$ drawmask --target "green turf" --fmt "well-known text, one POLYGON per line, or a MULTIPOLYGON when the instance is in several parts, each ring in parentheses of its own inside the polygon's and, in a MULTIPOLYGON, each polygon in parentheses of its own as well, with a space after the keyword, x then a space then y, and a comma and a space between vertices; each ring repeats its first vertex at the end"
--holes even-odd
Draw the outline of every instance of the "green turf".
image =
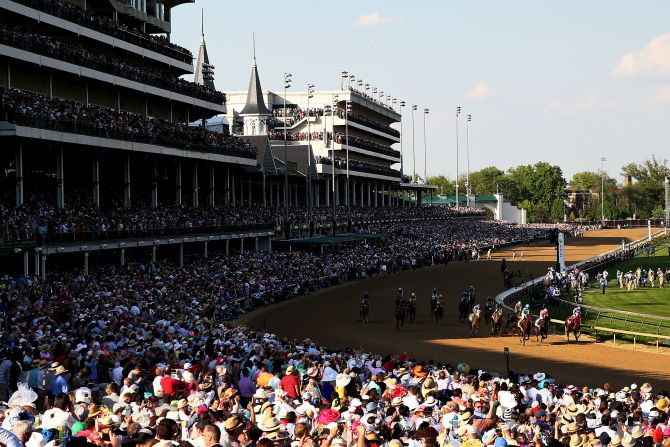
MULTIPOLYGON (((623 272, 640 268, 647 270, 652 267, 656 271, 659 267, 665 270, 670 266, 670 258, 667 254, 667 249, 657 250, 657 256, 648 257, 644 255, 640 255, 635 258, 612 267, 608 270, 610 279, 604 295, 597 286, 595 280, 595 272, 591 276, 592 287, 583 293, 585 304, 603 308, 623 311, 634 312, 647 315, 646 317, 636 316, 627 316, 623 314, 612 312, 601 312, 591 309, 584 309, 584 321, 586 325, 604 327, 653 334, 670 335, 670 319, 664 320, 656 317, 670 317, 670 286, 666 283, 663 289, 659 288, 657 278, 654 288, 647 287, 629 291, 625 288, 619 288, 616 278, 617 268, 623 272)), ((552 316, 556 318, 563 318, 570 313, 574 305, 562 305, 552 311, 552 316)), ((570 300, 570 296, 564 296, 563 299, 570 300)), ((664 344, 670 344, 670 340, 666 340, 664 344)))

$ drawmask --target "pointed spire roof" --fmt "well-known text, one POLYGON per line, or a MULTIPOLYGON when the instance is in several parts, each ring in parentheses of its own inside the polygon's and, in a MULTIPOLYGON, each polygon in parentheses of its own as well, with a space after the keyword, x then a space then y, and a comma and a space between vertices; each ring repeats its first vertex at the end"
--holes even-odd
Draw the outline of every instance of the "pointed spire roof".
POLYGON ((203 9, 201 19, 201 43, 195 69, 195 77, 194 82, 210 89, 215 90, 214 81, 214 67, 210 65, 205 42, 204 31, 204 11, 203 9))
POLYGON ((266 116, 271 115, 271 113, 265 104, 261 85, 257 69, 255 51, 255 36, 254 39, 254 60, 252 68, 248 91, 247 100, 245 106, 240 113, 240 115, 259 115, 266 116))

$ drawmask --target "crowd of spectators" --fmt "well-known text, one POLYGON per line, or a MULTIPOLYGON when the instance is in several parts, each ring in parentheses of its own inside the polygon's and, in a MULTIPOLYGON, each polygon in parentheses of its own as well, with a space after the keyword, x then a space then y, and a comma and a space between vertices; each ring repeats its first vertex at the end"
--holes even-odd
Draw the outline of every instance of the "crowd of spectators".
POLYGON ((223 133, 210 131, 200 126, 192 126, 124 111, 120 112, 108 107, 92 105, 86 105, 81 102, 13 89, 0 88, 0 119, 18 124, 67 132, 83 133, 105 138, 120 139, 167 146, 183 149, 254 158, 256 149, 246 140, 223 133))
POLYGON ((345 115, 345 110, 338 108, 337 111, 337 116, 342 119, 345 119, 345 116, 349 120, 366 126, 397 137, 400 137, 400 133, 398 130, 362 115, 355 112, 349 112, 345 115))
MULTIPOLYGON (((357 171, 384 175, 399 178, 400 176, 400 172, 389 167, 381 165, 350 159, 349 164, 350 168, 357 171)), ((319 164, 332 165, 332 160, 330 157, 320 156, 315 156, 315 163, 319 164)), ((347 162, 345 159, 335 158, 335 167, 342 170, 346 170, 347 166, 347 162)))
MULTIPOLYGON (((348 142, 350 146, 355 146, 364 149, 383 154, 392 156, 399 159, 400 157, 400 152, 391 148, 390 146, 382 144, 361 138, 350 135, 348 137, 348 142)), ((347 138, 345 134, 336 131, 335 138, 335 142, 341 144, 347 144, 347 138)))
POLYGON ((451 359, 444 363, 422 362, 403 352, 380 355, 353 349, 331 350, 308 340, 283 340, 269 332, 223 323, 238 311, 272 303, 355 277, 414 267, 437 260, 439 245, 449 244, 452 250, 548 233, 549 229, 470 220, 451 224, 424 222, 389 224, 382 229, 393 236, 381 241, 349 246, 320 257, 303 252, 249 253, 198 259, 180 268, 165 262, 101 266, 92 274, 54 272, 45 279, 1 277, 0 282, 0 341, 0 400, 6 402, 0 416, 0 442, 7 447, 72 447, 158 445, 162 447, 274 447, 294 446, 345 447, 485 447, 667 447, 670 443, 668 393, 645 383, 616 388, 608 384, 581 388, 540 371, 512 372, 508 377, 451 359))
POLYGON ((190 51, 169 41, 166 36, 149 34, 108 17, 101 15, 90 9, 84 9, 70 2, 63 0, 14 0, 14 1, 88 28, 173 58, 192 65, 193 56, 190 51))
POLYGON ((225 104, 225 94, 198 84, 180 78, 169 71, 143 66, 135 61, 130 61, 111 56, 108 52, 96 50, 73 41, 60 40, 50 36, 29 31, 24 27, 0 22, 0 42, 15 47, 39 54, 90 68, 146 84, 191 96, 219 104, 225 104))
MULTIPOLYGON (((308 141, 310 133, 306 132, 287 132, 286 137, 287 141, 308 141)), ((270 131, 268 135, 270 140, 284 140, 284 132, 281 130, 274 130, 270 131)), ((311 140, 324 140, 324 131, 312 131, 311 134, 311 140)))
POLYGON ((303 119, 309 114, 310 117, 314 117, 323 116, 324 112, 322 108, 310 108, 309 111, 298 107, 274 107, 272 110, 272 117, 268 123, 269 128, 284 127, 285 123, 288 127, 292 127, 294 124, 303 119))
POLYGON ((354 92, 359 95, 375 103, 380 106, 389 110, 395 112, 395 111, 392 106, 390 106, 379 99, 375 97, 368 94, 367 90, 364 92, 355 88, 350 85, 349 84, 348 89, 348 90, 354 92))

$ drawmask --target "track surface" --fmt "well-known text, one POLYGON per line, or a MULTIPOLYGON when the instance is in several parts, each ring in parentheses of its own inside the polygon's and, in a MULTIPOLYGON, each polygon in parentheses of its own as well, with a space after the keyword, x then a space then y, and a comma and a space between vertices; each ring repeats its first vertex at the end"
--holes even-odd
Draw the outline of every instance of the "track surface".
MULTIPOLYGON (((464 362, 474 368, 505 372, 503 347, 510 348, 510 369, 519 372, 533 373, 537 371, 546 371, 561 381, 580 385, 595 386, 607 381, 618 387, 647 380, 657 387, 670 389, 670 376, 666 355, 596 344, 589 340, 567 344, 563 335, 550 336, 542 346, 533 339, 523 347, 517 337, 490 338, 487 328, 482 327, 479 336, 471 338, 466 324, 458 320, 457 302, 461 291, 474 284, 478 303, 484 303, 487 295, 495 295, 504 289, 500 270, 500 258, 505 257, 511 270, 518 271, 526 277, 543 275, 555 257, 555 250, 546 243, 532 246, 516 248, 517 260, 524 252, 524 260, 511 261, 512 251, 497 253, 494 260, 464 263, 451 263, 447 266, 436 266, 349 283, 255 311, 240 318, 239 323, 267 329, 281 336, 300 339, 308 337, 320 344, 333 348, 361 348, 381 354, 406 352, 416 358, 454 364, 464 362), (396 331, 393 300, 397 287, 403 287, 406 293, 413 291, 418 294, 417 321, 396 331), (429 298, 433 286, 444 295, 446 304, 444 319, 438 324, 429 316, 429 298), (371 294, 370 324, 362 325, 357 317, 360 301, 365 290, 371 294)), ((621 239, 632 241, 645 236, 647 229, 634 229, 593 231, 580 238, 568 239, 566 246, 566 263, 570 264, 621 246, 621 239)))

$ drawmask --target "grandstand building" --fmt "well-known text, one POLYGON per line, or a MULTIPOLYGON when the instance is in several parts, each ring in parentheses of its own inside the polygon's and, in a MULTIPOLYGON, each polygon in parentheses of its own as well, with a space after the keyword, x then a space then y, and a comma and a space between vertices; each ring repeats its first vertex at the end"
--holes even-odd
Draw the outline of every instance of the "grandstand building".
MULTIPOLYGON (((189 124, 226 113, 226 96, 214 88, 213 66, 209 62, 203 37, 195 71, 192 52, 170 42, 171 20, 176 7, 191 0, 65 0, 0 0, 0 134, 3 193, 2 204, 7 207, 48 203, 56 210, 89 206, 93 209, 109 207, 159 207, 163 205, 195 207, 240 204, 245 200, 244 183, 257 168, 255 148, 244 140, 189 124), (197 82, 181 79, 185 75, 197 82)), ((124 249, 132 244, 118 241, 82 245, 78 243, 32 246, 23 242, 14 247, 14 252, 24 252, 24 271, 28 273, 28 251, 35 250, 35 273, 44 273, 47 254, 77 251, 88 253, 93 250, 120 249, 122 261, 124 249)), ((132 242, 141 245, 179 244, 190 239, 177 233, 168 238, 154 237, 132 242)), ((252 231, 230 237, 256 237, 272 233, 252 231)), ((218 229, 202 240, 222 238, 218 229)))
POLYGON ((263 199, 267 203, 279 206, 283 204, 284 169, 289 170, 289 204, 307 204, 311 195, 314 206, 346 205, 379 207, 404 204, 406 197, 418 197, 417 204, 421 204, 421 193, 434 190, 434 186, 412 183, 401 172, 400 132, 391 125, 400 122, 402 115, 389 103, 380 101, 365 93, 350 87, 331 91, 309 91, 280 93, 262 90, 257 63, 254 57, 248 91, 227 91, 228 111, 226 118, 231 133, 255 139, 258 143, 259 168, 263 171, 266 195, 263 199), (347 177, 350 181, 347 195, 347 177))

